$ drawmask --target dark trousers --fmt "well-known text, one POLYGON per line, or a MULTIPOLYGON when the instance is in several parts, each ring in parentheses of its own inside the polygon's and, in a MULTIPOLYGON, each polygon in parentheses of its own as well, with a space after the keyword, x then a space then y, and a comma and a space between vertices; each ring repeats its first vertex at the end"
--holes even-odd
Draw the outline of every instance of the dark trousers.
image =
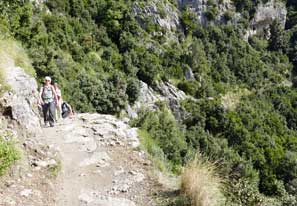
POLYGON ((55 115, 55 104, 54 102, 51 102, 43 104, 42 109, 43 107, 44 122, 47 123, 45 122, 50 122, 52 124, 54 123, 55 115))

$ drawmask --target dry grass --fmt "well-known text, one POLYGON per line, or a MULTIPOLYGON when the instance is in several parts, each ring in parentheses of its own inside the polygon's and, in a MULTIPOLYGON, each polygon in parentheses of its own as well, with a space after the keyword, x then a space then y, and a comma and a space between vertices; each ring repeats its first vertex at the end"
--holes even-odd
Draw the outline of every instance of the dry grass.
POLYGON ((36 76, 34 68, 32 67, 31 62, 26 52, 23 48, 19 43, 12 39, 1 39, 0 37, 0 70, 4 71, 5 68, 12 66, 17 66, 24 70, 26 73, 33 77, 35 77, 36 76))
POLYGON ((20 44, 15 41, 15 40, 7 38, 4 38, 1 32, 0 33, 0 97, 6 90, 7 92, 10 88, 7 84, 5 80, 6 78, 5 76, 7 71, 12 67, 18 66, 28 74, 33 77, 37 76, 36 75, 35 71, 31 64, 31 62, 25 51, 20 44))
POLYGON ((224 196, 222 192, 222 185, 223 187, 222 179, 218 176, 216 172, 216 168, 215 164, 209 162, 204 160, 203 161, 200 155, 185 168, 181 178, 181 192, 190 198, 193 206, 219 206, 224 205, 225 201, 224 196))
POLYGON ((234 91, 230 91, 225 94, 221 99, 223 107, 228 110, 232 111, 236 109, 236 108, 240 102, 240 101, 243 96, 247 96, 251 94, 251 92, 249 90, 245 89, 235 89, 234 91))

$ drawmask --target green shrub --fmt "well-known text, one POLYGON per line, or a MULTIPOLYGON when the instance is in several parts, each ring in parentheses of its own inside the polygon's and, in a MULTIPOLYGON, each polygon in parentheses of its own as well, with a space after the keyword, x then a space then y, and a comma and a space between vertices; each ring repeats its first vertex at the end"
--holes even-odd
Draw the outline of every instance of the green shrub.
POLYGON ((227 21, 228 21, 232 20, 234 13, 233 13, 230 11, 226 11, 223 16, 225 17, 223 18, 227 21))
POLYGON ((140 82, 137 80, 133 78, 131 78, 127 80, 127 86, 126 93, 128 96, 129 103, 133 103, 132 104, 136 101, 140 94, 140 82))
POLYGON ((188 7, 185 7, 182 12, 181 19, 181 23, 184 29, 186 34, 190 34, 194 31, 195 31, 198 26, 197 25, 197 19, 196 15, 192 12, 190 10, 188 7))
POLYGON ((0 136, 0 175, 3 175, 8 168, 17 160, 20 158, 19 154, 15 147, 15 143, 11 140, 7 140, 0 136))
POLYGON ((198 83, 195 81, 181 81, 183 82, 179 82, 177 86, 180 90, 184 91, 186 94, 190 95, 195 96, 196 90, 197 92, 198 83))
POLYGON ((183 132, 171 113, 167 108, 163 108, 159 111, 151 112, 146 110, 142 111, 137 120, 134 121, 133 125, 139 127, 143 130, 147 131, 152 138, 162 150, 166 159, 170 161, 175 165, 179 166, 183 163, 186 152, 186 144, 183 132))

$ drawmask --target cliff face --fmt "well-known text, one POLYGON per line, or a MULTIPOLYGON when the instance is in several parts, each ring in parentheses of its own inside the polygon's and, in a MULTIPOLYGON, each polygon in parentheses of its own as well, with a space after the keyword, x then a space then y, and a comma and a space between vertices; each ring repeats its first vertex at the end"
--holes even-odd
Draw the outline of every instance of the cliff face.
MULTIPOLYGON (((163 29, 163 35, 167 35, 168 39, 177 39, 176 31, 182 30, 179 14, 183 11, 184 8, 188 7, 191 12, 195 14, 198 22, 197 23, 204 25, 211 23, 220 24, 226 24, 229 22, 233 24, 237 24, 241 17, 240 13, 236 12, 236 8, 231 0, 216 0, 212 1, 206 0, 177 0, 175 5, 166 1, 152 1, 145 3, 135 2, 133 9, 135 15, 140 25, 144 26, 145 22, 149 20, 158 25, 163 29)), ((286 22, 287 11, 284 3, 273 0, 270 0, 264 4, 260 3, 257 8, 254 16, 249 24, 249 28, 246 30, 245 39, 257 34, 269 38, 270 34, 269 27, 275 19, 284 27, 286 22)))

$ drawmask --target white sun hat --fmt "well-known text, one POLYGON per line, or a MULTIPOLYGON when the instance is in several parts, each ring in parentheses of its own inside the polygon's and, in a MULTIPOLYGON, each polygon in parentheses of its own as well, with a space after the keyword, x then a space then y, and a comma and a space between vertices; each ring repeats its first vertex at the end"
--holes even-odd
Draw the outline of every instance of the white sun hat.
POLYGON ((51 77, 47 76, 46 75, 45 80, 51 81, 51 77))

